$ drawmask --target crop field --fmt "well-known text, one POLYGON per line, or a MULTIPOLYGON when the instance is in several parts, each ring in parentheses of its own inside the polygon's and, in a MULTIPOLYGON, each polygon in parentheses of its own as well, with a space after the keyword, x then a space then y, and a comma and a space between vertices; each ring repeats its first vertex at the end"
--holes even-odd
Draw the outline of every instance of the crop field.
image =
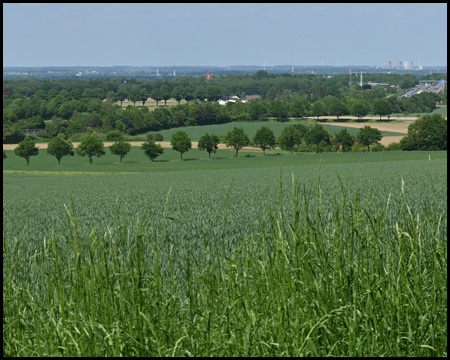
POLYGON ((447 356, 447 152, 431 152, 431 162, 425 152, 346 153, 261 156, 242 152, 237 159, 229 155, 234 152, 222 150, 207 160, 207 153, 192 149, 181 162, 178 154, 167 148, 160 161, 152 163, 135 147, 122 163, 110 154, 89 164, 84 157, 63 158, 59 167, 55 159, 43 153, 31 159, 30 166, 10 152, 3 165, 3 356, 447 356))
MULTIPOLYGON (((415 118, 419 116, 428 115, 437 113, 443 116, 443 117, 447 117, 447 106, 438 106, 437 108, 430 113, 412 113, 408 114, 408 118, 415 118)), ((395 114, 391 114, 391 119, 395 119, 396 116, 404 117, 404 114, 402 113, 393 113, 395 114)))
MULTIPOLYGON (((228 131, 232 130, 235 126, 242 127, 251 139, 262 125, 268 127, 274 132, 275 136, 278 136, 286 126, 295 124, 297 122, 286 122, 282 123, 278 122, 234 122, 232 123, 217 125, 209 125, 192 127, 188 127, 159 131, 163 136, 165 140, 169 140, 174 133, 181 130, 186 132, 190 136, 192 141, 197 141, 206 133, 214 133, 219 136, 226 135, 228 131)), ((348 132, 355 137, 359 130, 352 127, 339 126, 322 124, 325 129, 333 134, 335 134, 343 128, 347 128, 348 132)), ((402 133, 392 132, 386 131, 382 131, 382 136, 394 136, 405 135, 402 133)), ((376 127, 376 124, 366 124, 372 127, 376 127)), ((305 121, 299 121, 299 123, 308 123, 305 121)))

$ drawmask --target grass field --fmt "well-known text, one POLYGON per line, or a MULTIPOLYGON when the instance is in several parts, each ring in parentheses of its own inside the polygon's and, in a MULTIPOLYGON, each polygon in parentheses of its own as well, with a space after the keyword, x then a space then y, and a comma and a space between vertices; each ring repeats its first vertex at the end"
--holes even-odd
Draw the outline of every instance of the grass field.
MULTIPOLYGON (((428 115, 432 114, 437 113, 443 116, 443 117, 447 117, 447 106, 438 106, 433 112, 429 113, 412 113, 408 114, 408 117, 411 118, 416 118, 419 116, 428 115)), ((395 114, 391 114, 391 119, 395 119, 396 116, 404 117, 404 114, 402 113, 393 113, 395 114)))
POLYGON ((3 356, 447 356, 447 152, 431 152, 431 162, 425 152, 344 153, 265 156, 231 158, 233 151, 220 151, 209 160, 206 153, 192 150, 184 155, 193 159, 180 162, 179 154, 169 149, 153 164, 135 147, 121 165, 110 153, 89 165, 85 157, 64 158, 59 166, 54 158, 42 152, 26 168, 25 161, 9 152, 3 164, 3 356))
MULTIPOLYGON (((218 135, 225 135, 236 126, 243 127, 245 132, 252 138, 261 126, 266 126, 272 129, 276 136, 278 136, 286 126, 295 124, 297 122, 246 122, 244 123, 236 122, 218 125, 212 125, 189 127, 159 131, 163 136, 165 140, 170 140, 172 135, 176 132, 181 130, 186 132, 190 136, 192 141, 197 141, 206 133, 214 133, 218 135)), ((327 125, 323 125, 326 130, 334 134, 335 134, 345 127, 327 125)), ((401 133, 382 131, 382 136, 390 136, 405 135, 401 133)), ((346 127, 349 133, 354 137, 359 131, 359 129, 348 127, 346 127)), ((307 123, 307 121, 298 121, 301 123, 307 123)))

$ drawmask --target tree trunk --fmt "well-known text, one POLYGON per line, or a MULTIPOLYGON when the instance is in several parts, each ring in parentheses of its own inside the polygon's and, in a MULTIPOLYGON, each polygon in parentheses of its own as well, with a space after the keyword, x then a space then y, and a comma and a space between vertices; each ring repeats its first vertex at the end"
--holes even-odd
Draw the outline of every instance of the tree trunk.
POLYGON ((265 156, 265 148, 263 148, 263 153, 265 156))
POLYGON ((159 101, 157 100, 156 99, 157 104, 157 108, 158 106, 159 101))
POLYGON ((182 152, 180 152, 181 158, 182 160, 182 152))
POLYGON ((236 150, 236 156, 238 156, 238 147, 236 150))
POLYGON ((122 162, 122 155, 120 158, 120 162, 122 162))
POLYGON ((211 152, 209 152, 209 159, 211 155, 211 152))
POLYGON ((60 166, 60 159, 58 159, 58 163, 60 166))

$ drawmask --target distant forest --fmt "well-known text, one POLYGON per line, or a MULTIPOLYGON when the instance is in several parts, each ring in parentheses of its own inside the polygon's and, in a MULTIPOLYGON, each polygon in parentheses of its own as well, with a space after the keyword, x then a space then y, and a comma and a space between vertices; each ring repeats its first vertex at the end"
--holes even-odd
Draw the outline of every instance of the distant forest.
POLYGON ((23 139, 23 129, 46 129, 40 136, 50 138, 62 133, 72 137, 94 131, 104 133, 113 130, 119 130, 125 134, 134 135, 176 127, 216 124, 238 121, 255 121, 265 117, 274 117, 280 120, 290 117, 301 118, 307 116, 317 117, 354 115, 361 118, 369 114, 386 116, 392 113, 432 112, 439 102, 447 104, 446 87, 442 94, 424 93, 408 98, 398 96, 424 79, 447 80, 447 74, 435 74, 419 77, 409 74, 376 74, 364 73, 363 88, 358 84, 360 77, 355 75, 349 85, 349 75, 324 76, 318 75, 275 75, 261 70, 251 75, 221 75, 212 80, 190 76, 149 80, 134 78, 114 78, 80 79, 63 78, 55 80, 31 79, 3 79, 3 143, 14 143, 23 139), (238 102, 219 106, 218 101, 221 97, 232 95, 242 98, 248 95, 259 95, 261 99, 246 103, 238 102), (151 112, 144 104, 150 98, 156 100, 159 106, 151 112), (386 83, 390 86, 369 86, 367 82, 386 83), (165 106, 168 99, 175 99, 179 105, 165 106), (121 105, 125 99, 134 103, 123 109, 121 105))

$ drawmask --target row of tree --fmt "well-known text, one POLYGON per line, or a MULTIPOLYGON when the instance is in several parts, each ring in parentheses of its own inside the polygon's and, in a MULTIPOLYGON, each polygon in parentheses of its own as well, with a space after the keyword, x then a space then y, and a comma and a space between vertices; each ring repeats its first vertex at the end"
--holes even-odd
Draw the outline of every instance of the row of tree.
MULTIPOLYGON (((355 137, 351 136, 346 129, 343 129, 334 137, 319 124, 309 127, 302 124, 295 124, 284 128, 280 135, 276 138, 272 130, 264 126, 257 130, 252 142, 248 136, 241 127, 235 127, 227 133, 224 139, 224 143, 235 150, 238 157, 238 151, 251 144, 261 148, 265 155, 265 150, 278 146, 284 150, 292 152, 304 143, 308 145, 314 145, 318 154, 320 147, 330 147, 345 152, 352 148, 356 142, 367 147, 368 152, 372 145, 376 145, 375 151, 383 150, 382 145, 378 143, 383 136, 380 131, 369 126, 363 126, 355 137)), ((409 126, 407 135, 396 145, 391 149, 400 150, 426 150, 430 151, 447 150, 447 122, 440 114, 424 115, 409 126)), ((82 141, 76 149, 78 155, 88 157, 91 165, 95 156, 99 157, 105 155, 104 143, 94 132, 82 141)), ((60 165, 62 157, 74 155, 73 145, 64 134, 60 134, 48 143, 47 153, 55 157, 60 165)), ((131 144, 123 140, 122 134, 118 131, 110 131, 107 139, 115 141, 110 147, 111 154, 120 156, 120 163, 131 149, 131 144)), ((39 151, 32 136, 28 136, 13 150, 16 155, 25 158, 28 167, 31 156, 37 156, 39 151)), ((182 160, 183 153, 192 148, 192 143, 187 133, 178 130, 172 137, 170 142, 173 149, 179 152, 182 160)), ((219 136, 208 133, 201 137, 198 143, 198 149, 207 151, 211 158, 211 153, 215 153, 221 140, 219 136)), ((153 161, 164 152, 163 148, 153 140, 149 139, 141 147, 146 155, 153 161)), ((3 158, 8 157, 3 149, 3 158)))

